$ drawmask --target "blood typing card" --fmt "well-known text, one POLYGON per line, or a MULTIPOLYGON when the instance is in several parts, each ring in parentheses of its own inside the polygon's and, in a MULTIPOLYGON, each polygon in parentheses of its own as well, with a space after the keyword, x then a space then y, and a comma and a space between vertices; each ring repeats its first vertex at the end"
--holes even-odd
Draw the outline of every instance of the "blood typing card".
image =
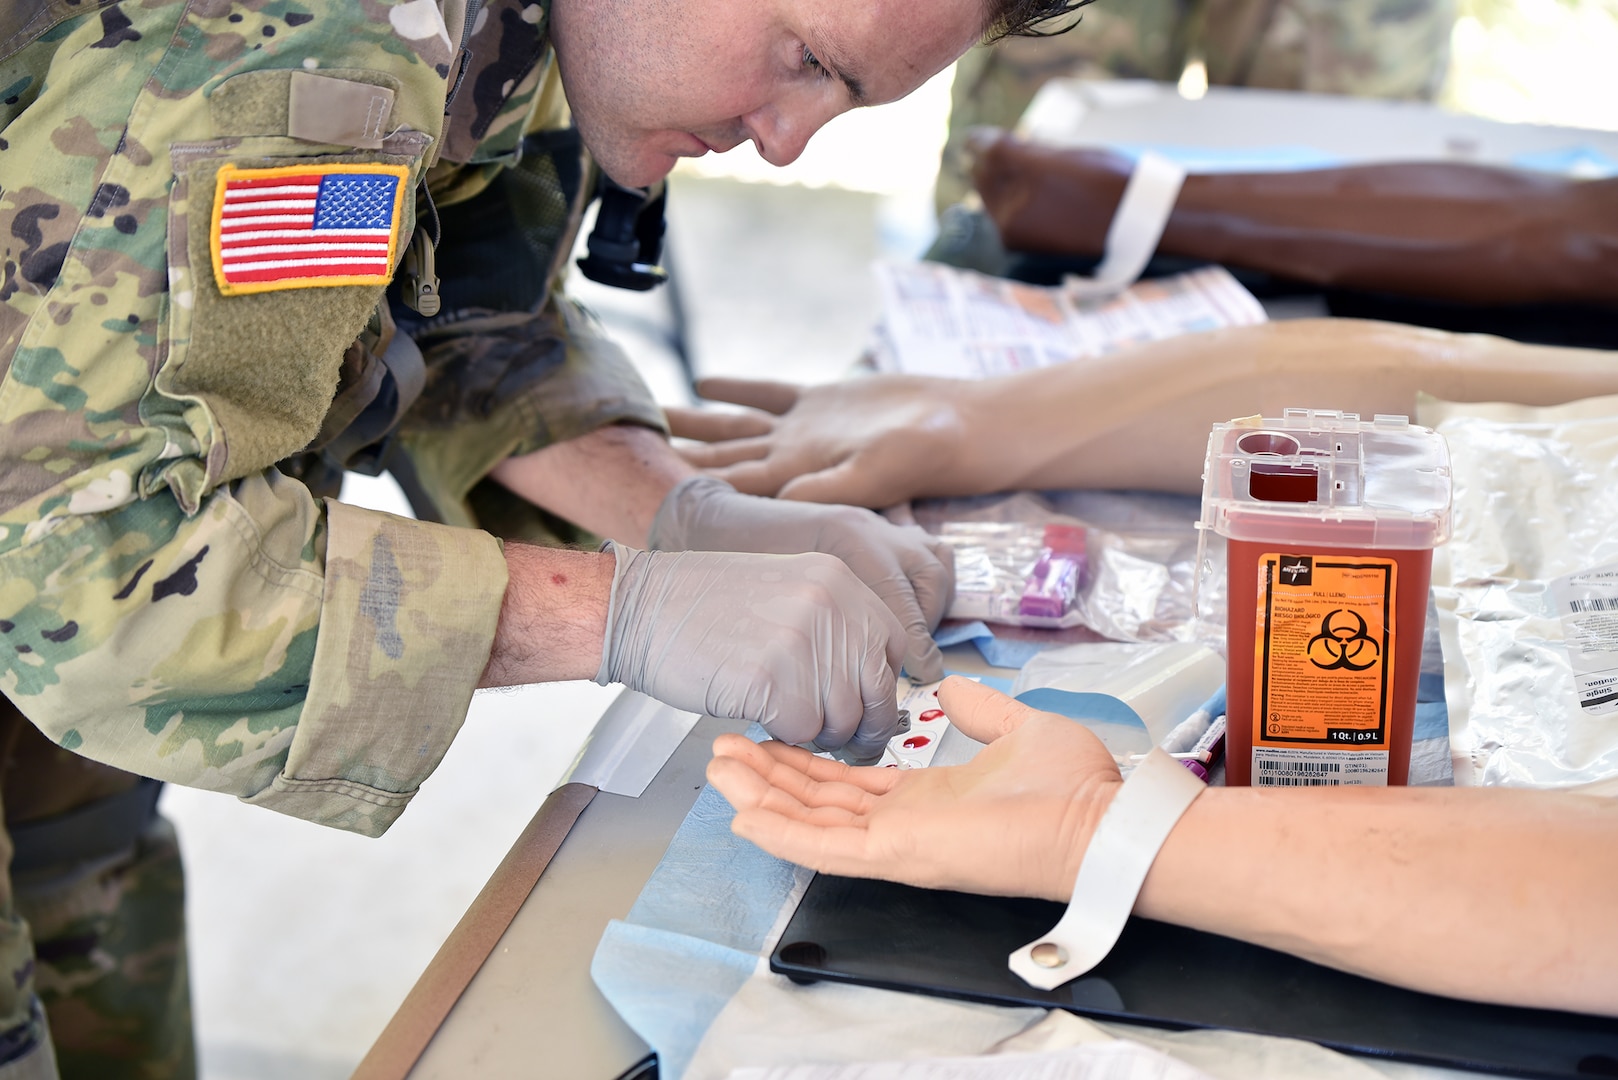
POLYGON ((893 737, 878 764, 882 767, 925 768, 931 763, 943 734, 951 726, 939 704, 937 692, 941 682, 917 685, 902 679, 898 693, 898 703, 900 711, 900 731, 893 737))
MULTIPOLYGON (((951 726, 939 703, 938 692, 941 682, 917 684, 901 678, 896 696, 900 715, 900 728, 876 764, 879 767, 908 769, 929 767, 945 733, 951 726)), ((832 758, 828 752, 816 756, 832 758)))

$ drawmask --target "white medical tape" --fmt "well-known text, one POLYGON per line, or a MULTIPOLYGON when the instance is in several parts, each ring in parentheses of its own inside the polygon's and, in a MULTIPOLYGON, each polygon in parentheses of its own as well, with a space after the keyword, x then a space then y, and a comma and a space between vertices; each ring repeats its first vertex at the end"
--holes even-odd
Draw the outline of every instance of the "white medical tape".
POLYGON ((1071 275, 1064 279, 1063 287, 1070 300, 1104 299, 1122 291, 1137 280, 1156 250, 1171 215, 1186 176, 1184 168, 1161 154, 1146 150, 1139 156, 1108 230, 1102 260, 1091 278, 1071 275))
POLYGON ((1110 952, 1124 926, 1155 857, 1183 813, 1206 787, 1192 772, 1160 749, 1154 749, 1127 779, 1104 814, 1085 852, 1066 911, 1050 932, 1010 954, 1009 968, 1031 986, 1048 991, 1091 970, 1110 952))

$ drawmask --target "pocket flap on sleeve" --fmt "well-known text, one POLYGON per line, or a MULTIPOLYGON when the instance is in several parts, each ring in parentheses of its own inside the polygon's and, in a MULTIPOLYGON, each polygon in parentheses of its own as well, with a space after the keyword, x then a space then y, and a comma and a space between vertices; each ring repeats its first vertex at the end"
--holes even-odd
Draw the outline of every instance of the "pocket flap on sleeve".
POLYGON ((345 68, 318 72, 295 69, 275 69, 244 72, 224 81, 209 93, 210 116, 217 134, 228 137, 259 136, 288 136, 309 143, 373 150, 381 149, 390 130, 400 80, 384 72, 345 68))

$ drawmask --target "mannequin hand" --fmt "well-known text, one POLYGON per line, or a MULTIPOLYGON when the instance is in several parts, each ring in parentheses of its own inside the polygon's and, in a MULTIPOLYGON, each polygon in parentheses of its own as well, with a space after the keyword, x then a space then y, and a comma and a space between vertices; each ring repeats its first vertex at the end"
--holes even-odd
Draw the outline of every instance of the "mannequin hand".
POLYGON ((967 765, 911 770, 849 767, 774 741, 759 745, 739 735, 720 736, 706 776, 738 810, 732 830, 772 854, 824 872, 985 894, 1026 895, 1067 902, 1087 843, 1121 781, 1110 752, 1084 726, 1062 717, 1036 711, 969 680, 951 677, 939 691, 940 704, 956 727, 989 746, 967 765))
POLYGON ((823 386, 799 387, 773 382, 736 379, 707 379, 698 384, 698 393, 711 400, 749 406, 751 411, 740 414, 687 409, 665 409, 673 435, 707 444, 678 448, 691 465, 707 470, 744 492, 800 500, 882 508, 922 495, 958 494, 954 480, 964 470, 968 431, 955 403, 972 388, 959 380, 892 375, 876 375, 823 386))
POLYGON ((604 684, 618 682, 689 712, 756 721, 783 743, 812 743, 823 751, 841 748, 854 760, 876 760, 897 728, 896 677, 905 635, 890 611, 839 559, 817 553, 787 556, 704 552, 645 552, 612 544, 616 558, 602 662, 594 681, 604 684))
POLYGON ((902 663, 912 676, 923 683, 943 678, 943 659, 930 634, 945 614, 954 591, 953 554, 948 546, 916 526, 898 527, 867 510, 846 506, 822 506, 742 495, 716 477, 696 476, 681 482, 667 494, 650 528, 649 546, 657 550, 743 551, 782 554, 816 551, 838 556, 884 602, 902 624, 907 641, 902 663))

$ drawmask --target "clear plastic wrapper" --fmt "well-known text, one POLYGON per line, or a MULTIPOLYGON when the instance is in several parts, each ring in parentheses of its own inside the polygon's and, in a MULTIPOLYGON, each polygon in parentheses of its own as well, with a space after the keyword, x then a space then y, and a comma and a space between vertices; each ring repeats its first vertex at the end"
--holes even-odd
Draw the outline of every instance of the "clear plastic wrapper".
MULTIPOLYGON (((913 521, 938 535, 970 535, 966 526, 1020 526, 1022 530, 1006 530, 1004 543, 1009 551, 1016 536, 1022 563, 1013 564, 1011 554, 1000 557, 1004 571, 999 594, 1021 602, 1048 524, 1084 527, 1086 564, 1071 609, 1057 621, 1040 623, 1027 616, 994 620, 1006 625, 1085 627, 1104 638, 1117 641, 1183 641, 1203 639, 1194 622, 1192 603, 1196 573, 1198 500, 1193 497, 1156 494, 1076 491, 1032 493, 918 501, 899 519, 913 521)), ((993 587, 993 567, 962 559, 957 548, 957 589, 971 589, 972 576, 993 587)), ((989 619, 982 614, 959 615, 952 609, 949 616, 989 619)))
POLYGON ((1134 643, 1098 642, 1069 645, 1039 653, 1019 671, 1011 689, 1012 696, 1038 688, 1109 694, 1130 706, 1143 722, 1148 740, 1145 746, 1131 748, 1143 751, 1161 743, 1178 724, 1186 719, 1222 685, 1225 673, 1223 659, 1205 646, 1184 642, 1134 643))
POLYGON ((956 593, 948 614, 950 618, 1027 626, 1063 628, 1083 624, 1083 615, 1076 607, 1084 570, 1086 541, 1084 526, 1060 523, 1040 524, 1017 522, 946 522, 937 535, 950 543, 955 555, 956 593))
POLYGON ((1422 401, 1417 413, 1449 441, 1455 486, 1453 536, 1434 556, 1433 587, 1442 638, 1452 759, 1456 784, 1576 789, 1618 795, 1618 726, 1613 705, 1618 674, 1618 398, 1610 397, 1550 408, 1422 401))

